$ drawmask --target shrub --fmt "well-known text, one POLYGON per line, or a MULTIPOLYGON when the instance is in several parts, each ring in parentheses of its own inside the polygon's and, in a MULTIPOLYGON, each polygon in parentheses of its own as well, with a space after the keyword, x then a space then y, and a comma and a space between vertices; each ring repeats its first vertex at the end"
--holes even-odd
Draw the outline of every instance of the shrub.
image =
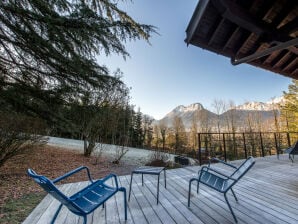
POLYGON ((169 158, 169 155, 160 151, 154 151, 151 155, 147 164, 145 165, 152 166, 167 166, 169 158))
POLYGON ((46 130, 46 125, 42 120, 19 114, 10 114, 1 112, 0 115, 0 167, 9 159, 14 156, 23 152, 37 145, 44 144, 46 143, 47 139, 40 134, 46 130))

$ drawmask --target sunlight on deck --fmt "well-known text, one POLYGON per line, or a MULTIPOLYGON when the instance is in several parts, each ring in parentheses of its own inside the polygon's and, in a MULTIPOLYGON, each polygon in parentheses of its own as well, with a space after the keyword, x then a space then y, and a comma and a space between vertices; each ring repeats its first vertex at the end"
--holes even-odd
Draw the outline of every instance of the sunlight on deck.
MULTIPOLYGON (((182 224, 193 223, 204 223, 208 224, 217 223, 235 223, 222 195, 202 185, 199 196, 195 191, 195 187, 192 188, 190 209, 187 205, 188 184, 191 177, 195 176, 200 168, 199 166, 190 166, 184 168, 167 170, 167 188, 165 189, 163 183, 163 178, 161 178, 159 201, 158 206, 156 203, 156 194, 157 176, 144 175, 144 187, 141 183, 141 175, 136 175, 133 180, 131 198, 128 204, 128 220, 125 222, 124 218, 123 199, 123 194, 119 193, 107 202, 105 208, 100 207, 93 213, 88 216, 88 224, 106 223, 133 223, 137 224, 148 223, 152 224, 165 223, 169 224, 174 223, 182 224)), ((287 155, 281 155, 279 161, 275 156, 256 159, 256 164, 233 188, 240 202, 236 203, 231 193, 228 193, 229 200, 234 211, 238 219, 238 223, 276 223, 280 224, 285 223, 298 223, 298 159, 293 163, 289 160, 287 155)), ((59 204, 53 197, 47 195, 37 207, 32 212, 23 223, 28 224, 38 223, 42 224, 50 222, 59 204)), ((82 219, 63 208, 60 213, 55 223, 69 224, 78 223, 83 223, 82 219)), ((68 194, 72 194, 87 184, 87 182, 80 182, 78 183, 66 184, 60 187, 68 194)), ((130 175, 119 176, 120 184, 129 190, 130 175)), ((219 164, 214 164, 219 170, 224 168, 219 164)), ((239 164, 241 161, 234 161, 233 164, 239 164)))

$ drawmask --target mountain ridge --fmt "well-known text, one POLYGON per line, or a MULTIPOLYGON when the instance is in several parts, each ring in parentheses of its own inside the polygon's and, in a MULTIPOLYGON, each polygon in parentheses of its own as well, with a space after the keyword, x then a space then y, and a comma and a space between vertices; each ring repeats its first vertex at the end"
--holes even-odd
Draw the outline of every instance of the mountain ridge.
POLYGON ((270 119, 274 115, 273 111, 276 110, 276 104, 284 104, 284 97, 279 97, 266 102, 258 102, 256 101, 246 102, 243 104, 234 107, 222 112, 221 114, 217 114, 204 108, 204 106, 200 103, 193 103, 187 106, 181 105, 176 107, 168 113, 161 119, 154 121, 154 124, 158 124, 162 123, 168 127, 172 126, 174 118, 177 117, 181 118, 186 129, 190 129, 193 122, 194 117, 204 117, 204 116, 213 121, 218 118, 222 118, 232 113, 236 113, 236 116, 240 119, 244 119, 248 113, 259 113, 264 121, 265 120, 270 119))

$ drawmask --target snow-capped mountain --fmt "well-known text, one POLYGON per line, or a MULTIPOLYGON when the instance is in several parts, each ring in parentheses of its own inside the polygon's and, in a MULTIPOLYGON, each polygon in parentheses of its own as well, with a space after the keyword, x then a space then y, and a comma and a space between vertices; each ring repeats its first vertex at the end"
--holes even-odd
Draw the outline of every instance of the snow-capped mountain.
POLYGON ((268 103, 258 102, 247 102, 243 104, 236 107, 237 110, 252 110, 267 111, 272 110, 272 105, 266 104, 268 103))
POLYGON ((247 102, 241 105, 236 106, 236 107, 225 112, 219 115, 216 114, 204 108, 202 104, 198 103, 191 104, 187 106, 180 105, 175 108, 164 117, 160 120, 154 122, 155 124, 162 123, 170 128, 173 124, 174 118, 177 117, 181 118, 185 127, 188 131, 193 123, 194 117, 199 118, 204 118, 204 120, 207 116, 210 123, 215 123, 216 119, 224 119, 225 116, 230 116, 229 114, 233 113, 233 116, 241 120, 245 119, 248 115, 248 113, 258 113, 258 117, 260 114, 264 121, 271 118, 274 116, 273 110, 276 110, 278 104, 283 104, 284 102, 283 97, 275 98, 265 103, 263 102, 247 102))
POLYGON ((279 98, 274 98, 271 100, 265 103, 263 102, 247 102, 241 105, 237 106, 236 105, 236 109, 241 110, 258 111, 270 111, 276 109, 276 105, 279 104, 283 104, 284 102, 284 98, 282 97, 277 97, 279 98))
POLYGON ((186 128, 189 128, 191 125, 194 117, 198 117, 203 115, 201 114, 208 114, 209 117, 213 117, 216 116, 215 114, 207 110, 199 103, 195 103, 187 106, 181 105, 176 107, 163 118, 157 122, 161 122, 164 124, 169 127, 172 126, 174 118, 176 117, 180 117, 182 120, 186 128))
POLYGON ((180 113, 195 112, 193 111, 204 109, 202 105, 199 103, 196 103, 192 104, 188 106, 178 105, 180 106, 176 107, 172 112, 169 113, 180 113))

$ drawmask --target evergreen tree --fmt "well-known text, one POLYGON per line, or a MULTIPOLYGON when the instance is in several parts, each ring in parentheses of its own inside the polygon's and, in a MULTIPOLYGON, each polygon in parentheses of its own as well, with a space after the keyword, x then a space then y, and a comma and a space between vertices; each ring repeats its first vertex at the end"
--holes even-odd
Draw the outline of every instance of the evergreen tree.
POLYGON ((142 112, 141 114, 140 109, 137 110, 139 111, 135 114, 134 121, 133 133, 132 144, 133 147, 143 147, 143 136, 142 119, 142 112))
POLYGON ((123 41, 142 39, 148 40, 155 27, 139 24, 123 11, 118 8, 118 0, 84 0, 80 1, 72 0, 41 0, 35 1, 17 0, 0 1, 0 78, 1 106, 6 105, 6 110, 20 110, 53 122, 61 118, 55 109, 66 101, 80 96, 87 91, 98 91, 111 77, 107 68, 103 65, 99 65, 96 60, 96 55, 116 53, 125 57, 129 55, 124 46, 123 41))
POLYGON ((291 84, 288 87, 288 92, 285 91, 284 94, 285 101, 285 105, 281 106, 281 114, 286 131, 290 131, 297 132, 298 130, 298 80, 293 79, 291 84))

